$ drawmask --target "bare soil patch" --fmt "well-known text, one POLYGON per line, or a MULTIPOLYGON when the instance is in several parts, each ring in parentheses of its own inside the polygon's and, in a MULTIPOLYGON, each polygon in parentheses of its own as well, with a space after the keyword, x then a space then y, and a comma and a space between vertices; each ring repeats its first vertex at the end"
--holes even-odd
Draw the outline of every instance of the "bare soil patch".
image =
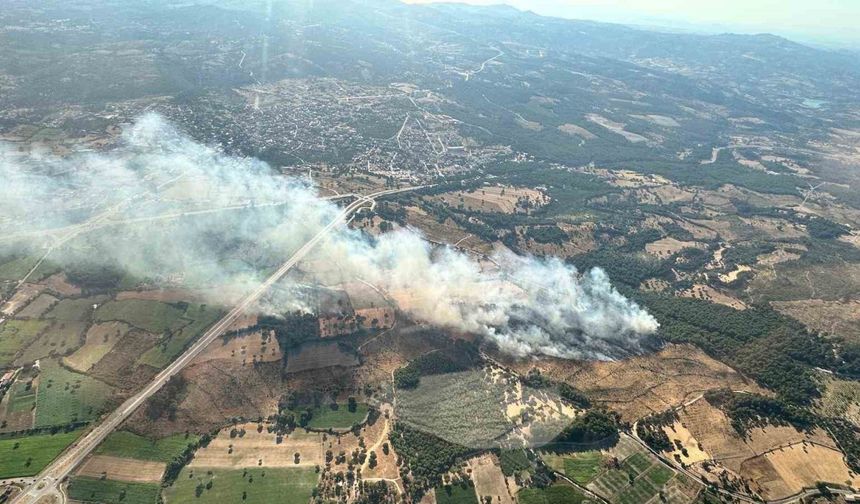
POLYGON ((692 241, 682 241, 671 237, 668 237, 646 244, 645 251, 658 257, 665 258, 670 256, 686 248, 701 248, 705 247, 701 243, 692 241))
POLYGON ((471 459, 467 463, 467 467, 471 474, 471 478, 475 484, 475 488, 479 501, 483 502, 486 497, 489 497, 493 503, 508 504, 513 504, 514 500, 508 489, 504 475, 501 470, 498 459, 495 454, 487 454, 471 459))
POLYGON ((45 289, 42 285, 26 283, 20 286, 15 292, 10 299, 5 302, 0 309, 0 313, 9 316, 13 315, 37 296, 45 289))
POLYGON ((239 364, 252 364, 256 362, 280 362, 283 356, 276 338, 267 331, 257 331, 247 335, 231 337, 226 342, 223 338, 215 339, 193 362, 202 363, 207 361, 220 359, 229 360, 239 364))
POLYGON ((744 310, 749 307, 742 301, 707 285, 701 284, 695 284, 690 288, 678 293, 678 296, 704 300, 728 306, 737 310, 744 310))
POLYGON ((93 455, 80 468, 77 473, 80 476, 87 476, 95 478, 107 477, 107 479, 133 482, 160 482, 166 467, 166 463, 154 461, 148 461, 102 455, 93 455))
POLYGON ((796 301, 775 301, 770 304, 778 311, 795 318, 807 327, 811 331, 828 335, 843 337, 855 341, 860 341, 860 300, 835 300, 809 299, 796 301))

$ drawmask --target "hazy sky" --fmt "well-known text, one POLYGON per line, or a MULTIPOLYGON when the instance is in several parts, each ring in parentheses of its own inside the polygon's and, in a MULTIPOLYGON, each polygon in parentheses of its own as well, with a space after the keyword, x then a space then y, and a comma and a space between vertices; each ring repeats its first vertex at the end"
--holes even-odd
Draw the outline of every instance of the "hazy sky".
MULTIPOLYGON (((860 0, 460 0, 468 3, 485 5, 503 3, 547 15, 625 23, 671 26, 681 29, 701 29, 711 31, 763 32, 773 33, 800 40, 860 47, 860 0)), ((435 0, 404 0, 411 3, 427 3, 435 0)))

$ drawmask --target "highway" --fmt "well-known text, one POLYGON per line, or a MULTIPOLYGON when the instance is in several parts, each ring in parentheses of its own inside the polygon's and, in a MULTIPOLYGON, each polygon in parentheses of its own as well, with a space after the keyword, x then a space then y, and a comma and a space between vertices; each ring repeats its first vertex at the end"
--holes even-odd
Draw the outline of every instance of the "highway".
POLYGON ((376 198, 388 195, 420 189, 424 186, 381 191, 365 196, 357 196, 356 200, 345 207, 333 219, 280 266, 272 275, 246 296, 222 318, 211 327, 190 347, 179 357, 154 377, 150 383, 127 400, 44 469, 33 482, 13 500, 11 504, 35 504, 44 497, 55 496, 61 503, 65 500, 60 488, 62 481, 114 430, 140 406, 186 366, 212 342, 229 328, 233 322, 247 311, 270 287, 281 279, 336 227, 347 222, 350 216, 366 204, 373 204, 376 198))

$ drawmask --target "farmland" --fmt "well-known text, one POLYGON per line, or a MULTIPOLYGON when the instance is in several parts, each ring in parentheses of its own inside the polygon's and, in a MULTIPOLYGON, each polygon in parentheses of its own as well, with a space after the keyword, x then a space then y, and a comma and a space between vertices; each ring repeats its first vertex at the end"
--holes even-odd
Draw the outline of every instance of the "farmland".
POLYGON ((100 414, 112 391, 111 387, 93 378, 67 370, 54 360, 48 360, 43 363, 39 381, 35 427, 45 427, 63 425, 71 422, 92 420, 100 414))
POLYGON ((598 451, 589 451, 587 452, 573 452, 568 454, 542 453, 542 457, 552 469, 581 484, 587 484, 603 470, 604 456, 598 451))
POLYGON ((74 431, 54 434, 41 434, 22 437, 0 438, 0 479, 34 475, 39 472, 68 446, 79 437, 82 431, 74 431))
POLYGON ((594 501, 586 498, 578 491, 573 487, 561 484, 557 484, 546 488, 530 488, 521 490, 517 495, 518 504, 580 504, 593 503, 594 501))
POLYGON ((312 415, 307 427, 314 429, 347 429, 364 421, 368 413, 368 405, 360 403, 356 405, 355 411, 350 411, 346 405, 324 406, 312 409, 312 415))
POLYGON ((231 504, 239 502, 250 504, 268 504, 272 502, 280 502, 286 504, 307 504, 317 481, 317 475, 313 468, 267 468, 252 467, 244 469, 218 469, 184 468, 174 484, 165 490, 166 502, 197 502, 196 493, 199 492, 201 502, 216 504, 231 504))
POLYGON ((184 451, 187 446, 197 441, 199 437, 192 435, 179 434, 156 440, 152 440, 127 431, 117 431, 112 433, 100 444, 95 453, 133 459, 168 462, 184 451))
POLYGON ((436 504, 478 504, 478 500, 475 491, 474 487, 465 483, 460 484, 456 483, 455 484, 440 486, 435 489, 436 504))
POLYGON ((11 320, 4 323, 0 328, 0 367, 8 367, 15 359, 16 355, 20 352, 47 328, 49 324, 48 322, 36 320, 11 320))
POLYGON ((64 364, 79 372, 87 372, 119 342, 131 328, 126 324, 119 322, 107 322, 93 325, 88 329, 83 346, 63 360, 64 364))
POLYGON ((120 301, 110 301, 98 307, 94 314, 94 320, 98 322, 118 321, 125 322, 140 329, 158 334, 174 328, 182 316, 183 310, 168 304, 150 300, 131 299, 120 301))
POLYGON ((68 488, 69 497, 75 501, 91 503, 112 504, 153 504, 157 502, 160 489, 159 484, 150 484, 125 482, 87 477, 75 477, 70 482, 68 488))

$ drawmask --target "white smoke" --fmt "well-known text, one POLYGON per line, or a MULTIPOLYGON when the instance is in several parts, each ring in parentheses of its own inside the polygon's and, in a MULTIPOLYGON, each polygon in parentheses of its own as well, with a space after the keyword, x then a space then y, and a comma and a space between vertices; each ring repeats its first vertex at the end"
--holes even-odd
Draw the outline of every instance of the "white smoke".
MULTIPOLYGON (((6 241, 36 254, 54 245, 50 260, 67 265, 94 259, 120 267, 131 276, 147 279, 179 276, 217 303, 234 297, 256 283, 315 234, 340 211, 335 204, 324 199, 302 181, 277 174, 261 161, 224 155, 216 149, 193 142, 156 115, 146 115, 124 133, 123 145, 107 153, 74 155, 68 158, 18 154, 10 146, 0 148, 0 198, 7 213, 0 217, 0 228, 6 241)), ((342 226, 319 245, 303 269, 321 282, 363 279, 402 302, 400 307, 417 320, 445 328, 485 335, 508 353, 519 356, 541 354, 564 357, 608 358, 641 351, 643 340, 658 327, 653 317, 614 290, 602 269, 583 273, 557 259, 538 259, 500 251, 492 259, 498 266, 487 272, 474 258, 449 247, 434 248, 416 232, 401 229, 375 238, 342 226)), ((287 311, 303 306, 300 286, 286 284, 267 300, 275 311, 287 311)))

